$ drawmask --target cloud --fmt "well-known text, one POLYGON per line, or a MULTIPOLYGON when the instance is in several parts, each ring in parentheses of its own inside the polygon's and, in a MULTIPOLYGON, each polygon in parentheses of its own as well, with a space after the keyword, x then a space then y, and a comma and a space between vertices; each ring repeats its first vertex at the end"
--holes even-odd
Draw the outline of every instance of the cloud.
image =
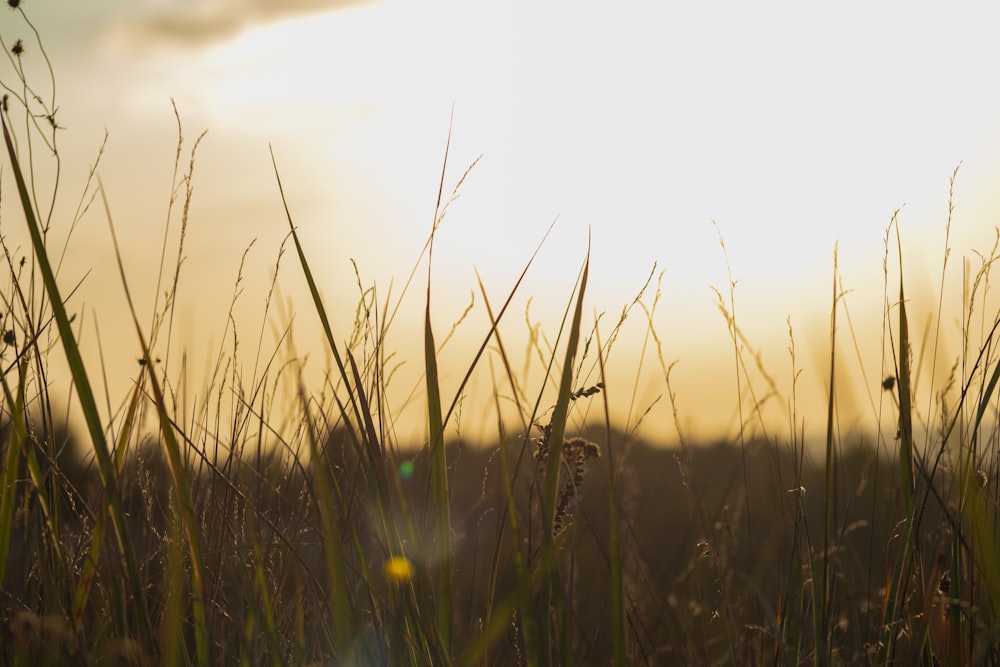
POLYGON ((205 47, 231 38, 250 27, 304 14, 326 12, 365 4, 371 0, 189 0, 185 2, 172 2, 157 9, 123 19, 112 26, 109 35, 111 42, 132 52, 153 49, 187 49, 205 47))

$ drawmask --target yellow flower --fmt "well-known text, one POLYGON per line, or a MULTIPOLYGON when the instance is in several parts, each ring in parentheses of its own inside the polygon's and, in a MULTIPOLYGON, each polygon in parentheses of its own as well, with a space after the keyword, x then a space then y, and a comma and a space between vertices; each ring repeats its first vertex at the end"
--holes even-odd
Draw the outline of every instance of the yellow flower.
POLYGON ((411 563, 405 557, 399 556, 392 556, 385 562, 385 571, 388 579, 398 583, 403 583, 408 581, 414 575, 414 569, 411 563))

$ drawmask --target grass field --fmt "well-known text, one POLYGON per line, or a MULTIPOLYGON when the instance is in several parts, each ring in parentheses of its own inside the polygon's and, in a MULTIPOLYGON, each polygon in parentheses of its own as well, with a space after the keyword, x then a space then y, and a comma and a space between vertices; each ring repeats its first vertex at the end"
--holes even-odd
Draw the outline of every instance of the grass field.
MULTIPOLYGON (((275 162, 275 195, 286 205, 290 260, 307 280, 311 298, 296 307, 322 324, 330 361, 326 383, 310 387, 295 361, 268 366, 248 382, 222 357, 196 417, 158 353, 170 335, 182 262, 168 269, 151 324, 134 314, 150 307, 120 273, 141 359, 129 394, 101 401, 102 359, 84 359, 58 267, 62 251, 50 244, 50 227, 79 222, 52 219, 57 187, 35 165, 58 165, 56 108, 22 79, 3 82, 3 194, 20 203, 0 224, 27 233, 31 250, 22 259, 3 241, 7 270, 0 284, 3 301, 0 502, 0 656, 5 664, 223 665, 958 664, 1000 664, 1000 581, 997 401, 999 313, 989 287, 996 246, 964 269, 961 291, 961 350, 942 389, 918 396, 915 359, 936 354, 938 337, 912 335, 897 221, 886 230, 886 266, 898 259, 898 273, 886 272, 883 333, 886 375, 873 378, 896 433, 840 433, 833 404, 809 421, 827 425, 824 443, 806 443, 792 397, 788 429, 762 437, 754 427, 754 399, 747 400, 744 429, 732 442, 690 443, 678 418, 675 442, 646 443, 610 421, 605 373, 618 329, 584 322, 590 260, 583 258, 551 347, 535 346, 549 369, 538 383, 518 375, 503 336, 511 299, 492 304, 483 285, 476 286, 492 323, 464 377, 489 372, 496 406, 495 444, 472 447, 450 436, 463 388, 445 395, 439 384, 440 338, 452 323, 431 322, 434 226, 409 292, 425 304, 421 391, 427 417, 424 443, 397 442, 387 396, 395 359, 383 343, 392 324, 390 304, 362 304, 355 312, 355 336, 335 331, 299 237, 275 162), (74 407, 86 428, 71 432, 48 390, 54 367, 71 374, 74 407), (604 417, 576 430, 571 416, 583 406, 604 417), (598 370, 595 379, 581 377, 585 361, 598 370)), ((835 271, 830 295, 830 350, 853 349, 842 288, 835 271)), ((85 186, 79 214, 105 219, 116 245, 111 209, 95 171, 85 186)), ((743 402, 748 359, 738 325, 720 292, 743 402)), ((671 404, 676 399, 659 333, 650 323, 647 338, 671 404)), ((191 188, 178 187, 166 219, 186 226, 191 188)), ((625 314, 652 322, 658 298, 643 291, 625 314)), ((191 186, 178 146, 175 185, 191 186)), ((450 203, 443 171, 436 222, 450 203)), ((833 397, 838 362, 831 350, 828 382, 833 397)), ((942 266, 941 295, 957 292, 946 284, 947 246, 942 266)))

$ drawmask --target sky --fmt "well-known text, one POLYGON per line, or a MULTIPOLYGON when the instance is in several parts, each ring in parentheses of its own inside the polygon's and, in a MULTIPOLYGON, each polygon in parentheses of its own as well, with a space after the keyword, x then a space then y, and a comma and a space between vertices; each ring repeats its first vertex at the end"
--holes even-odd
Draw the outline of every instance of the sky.
MULTIPOLYGON (((195 377, 206 376, 227 335, 229 305, 238 293, 234 319, 250 376, 263 307, 287 229, 269 150, 273 150, 290 210, 337 326, 349 328, 362 283, 395 302, 430 233, 450 128, 445 193, 463 181, 435 240, 431 309, 439 342, 473 300, 473 309, 442 353, 442 388, 453 393, 488 325, 476 277, 481 277, 494 308, 502 302, 551 225, 502 331, 520 360, 527 346, 529 321, 553 341, 589 246, 590 275, 585 310, 586 330, 600 312, 602 338, 653 275, 642 302, 651 307, 658 277, 661 294, 652 323, 671 374, 680 427, 689 438, 734 437, 739 425, 738 397, 767 393, 767 380, 755 369, 754 352, 780 392, 768 408, 767 429, 787 437, 793 373, 799 425, 812 432, 825 428, 835 247, 847 311, 838 313, 840 427, 870 427, 880 399, 887 228, 897 209, 908 292, 919 327, 935 313, 943 284, 946 304, 961 307, 962 262, 992 249, 999 210, 991 195, 1000 173, 1000 92, 991 84, 1000 48, 993 33, 1000 10, 981 4, 915 7, 901 3, 843 3, 834 9, 790 3, 509 3, 312 0, 109 0, 99 3, 22 1, 22 9, 39 33, 54 70, 60 154, 60 214, 71 215, 106 132, 99 170, 122 245, 131 288, 153 306, 178 136, 173 103, 184 128, 183 169, 198 134, 207 130, 197 149, 175 345, 189 351, 195 377), (714 287, 746 337, 749 377, 737 376, 734 347, 714 287), (944 283, 941 278, 946 229, 951 254, 944 283), (947 229, 950 181, 955 169, 952 225, 947 229), (848 313, 860 351, 849 341, 848 313), (797 353, 792 367, 789 325, 797 353)), ((95 206, 74 230, 61 276, 67 285, 80 281, 81 339, 104 350, 113 395, 126 391, 138 354, 130 334, 104 213, 95 206)), ((617 419, 657 442, 674 440, 677 429, 643 310, 633 308, 609 358, 608 400, 617 419)), ((294 313, 298 350, 317 368, 325 358, 300 270, 290 252, 281 259, 278 286, 294 313)), ((395 324, 403 387, 419 382, 421 325, 427 265, 422 264, 395 324)), ((0 21, 5 50, 22 37, 29 79, 49 84, 36 40, 18 12, 3 8, 0 21)), ((944 342, 931 388, 957 355, 954 312, 941 316, 944 342)), ((489 413, 470 400, 460 428, 471 437, 493 433, 489 413)), ((418 435, 424 426, 418 404, 398 415, 418 435)), ((4 208, 7 242, 26 243, 4 208)), ((890 239, 890 284, 898 279, 894 231, 890 239)), ((485 371, 477 391, 489 398, 485 371)))

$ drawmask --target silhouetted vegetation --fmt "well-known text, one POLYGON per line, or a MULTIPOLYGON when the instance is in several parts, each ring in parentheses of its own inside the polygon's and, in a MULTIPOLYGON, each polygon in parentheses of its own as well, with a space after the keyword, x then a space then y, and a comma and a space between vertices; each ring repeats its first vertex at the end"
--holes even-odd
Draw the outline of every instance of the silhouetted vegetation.
MULTIPOLYGON (((58 162, 56 102, 35 93, 20 64, 24 57, 47 59, 42 43, 18 41, 9 49, 13 71, 3 82, 4 192, 18 199, 17 217, 0 220, 4 229, 23 225, 31 238, 30 254, 18 262, 3 238, 9 272, 1 283, 3 336, 0 408, 0 659, 6 664, 540 665, 613 664, 1000 664, 1000 591, 997 397, 1000 314, 988 290, 997 247, 963 272, 961 315, 962 348, 946 386, 930 398, 940 413, 927 417, 914 408, 916 352, 908 321, 901 248, 897 277, 888 269, 894 219, 886 232, 885 377, 866 378, 892 407, 895 434, 841 434, 831 399, 823 442, 806 443, 792 407, 789 434, 758 436, 752 393, 739 394, 748 411, 733 442, 691 443, 678 423, 676 441, 647 443, 605 421, 576 432, 573 411, 607 400, 605 369, 624 318, 645 315, 650 340, 660 341, 652 319, 659 297, 641 291, 610 330, 582 324, 590 257, 584 258, 555 337, 530 349, 548 368, 541 381, 516 375, 504 342, 507 309, 521 282, 503 303, 491 303, 479 285, 490 326, 464 380, 489 361, 496 407, 496 442, 486 447, 450 441, 453 416, 466 385, 443 395, 438 379, 440 347, 430 315, 433 237, 448 205, 442 182, 433 230, 416 266, 426 264, 420 393, 427 418, 424 442, 399 442, 386 389, 395 362, 384 346, 395 308, 411 286, 383 305, 364 289, 347 344, 334 332, 275 167, 276 195, 284 202, 290 243, 310 290, 309 310, 322 325, 330 361, 321 387, 308 387, 295 353, 242 376, 223 352, 196 401, 188 403, 184 374, 158 356, 170 329, 183 262, 159 270, 166 294, 155 296, 151 325, 140 324, 124 267, 119 266, 141 359, 131 390, 102 409, 91 386, 101 360, 83 360, 49 244, 59 171, 48 181, 32 168, 44 158, 58 162), (74 433, 62 425, 48 388, 54 354, 64 356, 82 426, 74 433)), ((168 223, 187 224, 196 141, 186 173, 180 166, 184 143, 178 115, 178 146, 168 223)), ((829 393, 835 397, 837 320, 845 296, 835 266, 831 313, 829 393)), ((101 203, 120 259, 104 191, 91 173, 74 223, 101 203)), ((717 293, 743 373, 750 353, 725 295, 717 293)), ((659 351, 664 395, 674 404, 671 370, 659 351)), ((12 16, 37 37, 19 2, 9 2, 12 16)))

